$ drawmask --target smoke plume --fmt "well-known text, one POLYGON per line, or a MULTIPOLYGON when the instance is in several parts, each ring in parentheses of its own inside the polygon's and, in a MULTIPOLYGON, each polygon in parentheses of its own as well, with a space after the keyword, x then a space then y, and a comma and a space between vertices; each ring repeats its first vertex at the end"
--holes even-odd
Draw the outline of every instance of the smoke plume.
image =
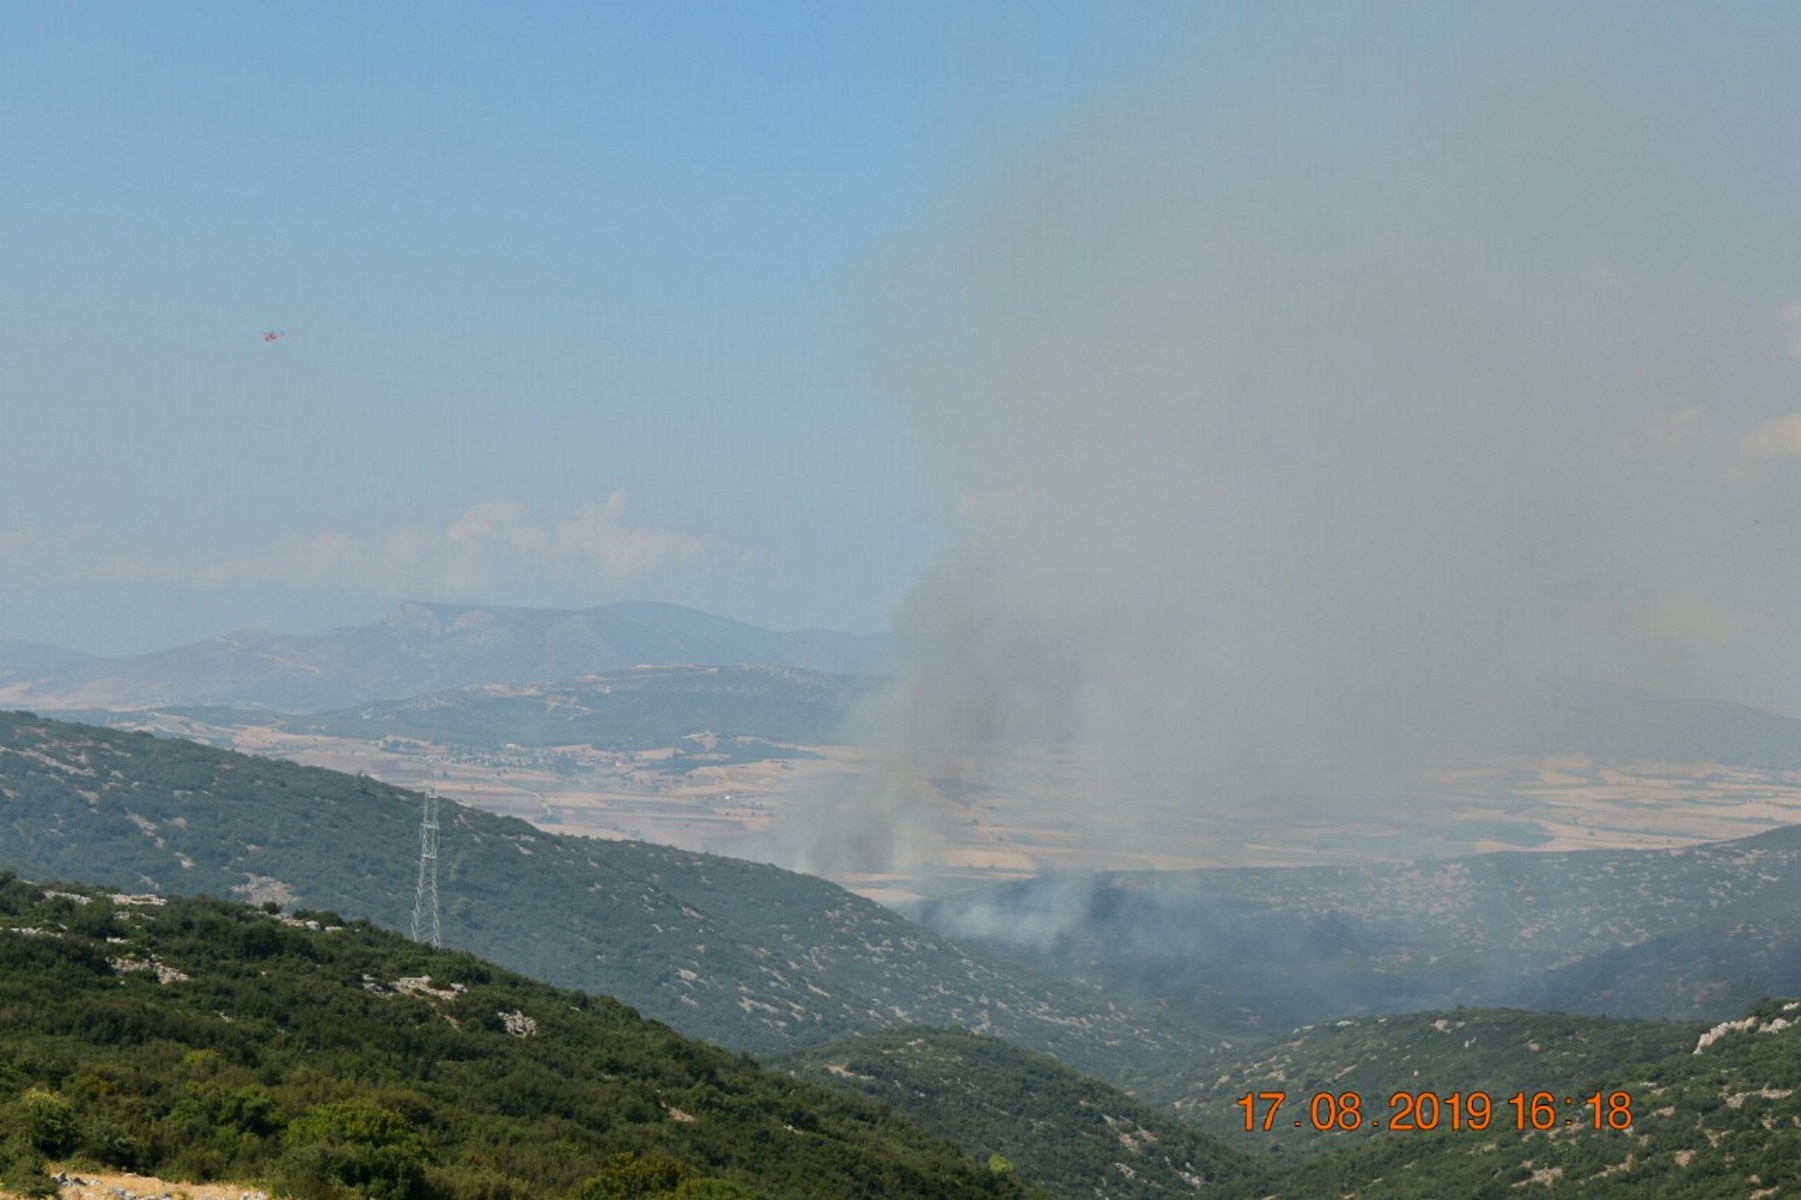
MULTIPOLYGON (((1345 796, 1403 787, 1424 761, 1504 743, 1544 680, 1596 679, 1796 709, 1801 650, 1801 508, 1801 372, 1793 354, 1798 255, 1794 176, 1772 171, 1796 125, 1795 88, 1771 83, 1779 56, 1698 32, 1680 73, 1660 73, 1677 36, 1649 14, 1589 35, 1526 6, 1494 7, 1428 52, 1400 28, 1287 35, 1248 72, 1207 69, 1081 116, 897 253, 881 279, 878 323, 888 380, 912 412, 927 459, 958 496, 959 537, 896 613, 917 658, 865 719, 870 739, 897 766, 953 754, 985 759, 1019 742, 1069 740, 1091 747, 1118 805, 1148 789, 1190 796, 1197 813, 1297 792, 1345 796)), ((887 783, 862 800, 863 839, 904 811, 887 783)))

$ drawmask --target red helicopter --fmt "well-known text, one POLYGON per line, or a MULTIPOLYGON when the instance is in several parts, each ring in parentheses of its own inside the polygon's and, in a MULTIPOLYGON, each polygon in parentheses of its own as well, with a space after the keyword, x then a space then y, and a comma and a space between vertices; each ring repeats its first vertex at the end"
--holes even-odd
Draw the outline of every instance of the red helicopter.
POLYGON ((266 343, 275 342, 285 336, 285 331, 265 331, 262 336, 262 340, 266 343))

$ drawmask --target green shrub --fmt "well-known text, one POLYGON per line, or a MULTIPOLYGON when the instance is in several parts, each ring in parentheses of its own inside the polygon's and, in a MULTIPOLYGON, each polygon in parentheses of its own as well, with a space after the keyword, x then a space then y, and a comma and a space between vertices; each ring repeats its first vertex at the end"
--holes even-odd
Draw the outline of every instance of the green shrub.
POLYGON ((427 1163, 422 1143, 406 1119, 392 1110, 364 1101, 347 1101, 313 1106, 288 1126, 286 1150, 278 1167, 278 1186, 303 1200, 327 1200, 348 1193, 374 1200, 407 1200, 424 1194, 427 1163))
POLYGON ((613 1156, 603 1171, 585 1181, 576 1193, 576 1200, 669 1200, 677 1195, 677 1189, 695 1173, 687 1164, 659 1155, 643 1157, 627 1152, 613 1156))
POLYGON ((72 1107, 61 1095, 34 1087, 16 1104, 18 1129, 29 1145, 42 1154, 56 1157, 74 1148, 79 1138, 79 1132, 72 1107))
POLYGON ((0 1187, 17 1196, 32 1200, 59 1195, 59 1188, 45 1170, 43 1157, 15 1143, 7 1147, 0 1147, 0 1187))

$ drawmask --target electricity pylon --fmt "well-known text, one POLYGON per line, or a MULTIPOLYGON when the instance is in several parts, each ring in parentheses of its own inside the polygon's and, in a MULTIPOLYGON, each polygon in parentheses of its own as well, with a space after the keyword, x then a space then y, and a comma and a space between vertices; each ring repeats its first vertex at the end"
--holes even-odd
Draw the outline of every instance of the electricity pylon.
POLYGON ((431 946, 442 946, 437 874, 439 834, 438 814, 439 806, 435 788, 428 788, 423 798, 419 869, 411 934, 414 941, 425 941, 428 933, 431 946))

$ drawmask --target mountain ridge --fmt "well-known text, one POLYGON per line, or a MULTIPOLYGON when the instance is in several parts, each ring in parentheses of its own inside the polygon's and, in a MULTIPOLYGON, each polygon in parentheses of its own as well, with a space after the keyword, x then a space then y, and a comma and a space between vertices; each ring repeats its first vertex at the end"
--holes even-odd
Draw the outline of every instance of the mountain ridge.
MULTIPOLYGON (((1090 1069, 1121 1061, 1145 1066, 1191 1047, 1193 1032, 1110 1004, 1102 997, 987 963, 921 926, 827 881, 758 864, 651 844, 564 836, 444 800, 439 863, 445 939, 540 979, 610 994, 688 1034, 751 1053, 772 1053, 871 1029, 921 1022, 991 1029, 1090 1069)), ((190 742, 0 712, 0 865, 36 875, 81 879, 121 888, 189 892, 327 908, 399 929, 410 922, 418 858, 419 795, 371 779, 225 751, 190 742)))
POLYGON ((191 644, 136 655, 90 656, 22 643, 0 643, 0 703, 43 709, 128 709, 183 705, 317 712, 477 684, 534 682, 579 677, 645 664, 725 665, 763 663, 843 674, 879 674, 895 669, 897 640, 890 634, 854 634, 815 629, 776 631, 672 604, 644 600, 583 609, 544 609, 406 602, 374 622, 303 636, 244 629, 191 644))

